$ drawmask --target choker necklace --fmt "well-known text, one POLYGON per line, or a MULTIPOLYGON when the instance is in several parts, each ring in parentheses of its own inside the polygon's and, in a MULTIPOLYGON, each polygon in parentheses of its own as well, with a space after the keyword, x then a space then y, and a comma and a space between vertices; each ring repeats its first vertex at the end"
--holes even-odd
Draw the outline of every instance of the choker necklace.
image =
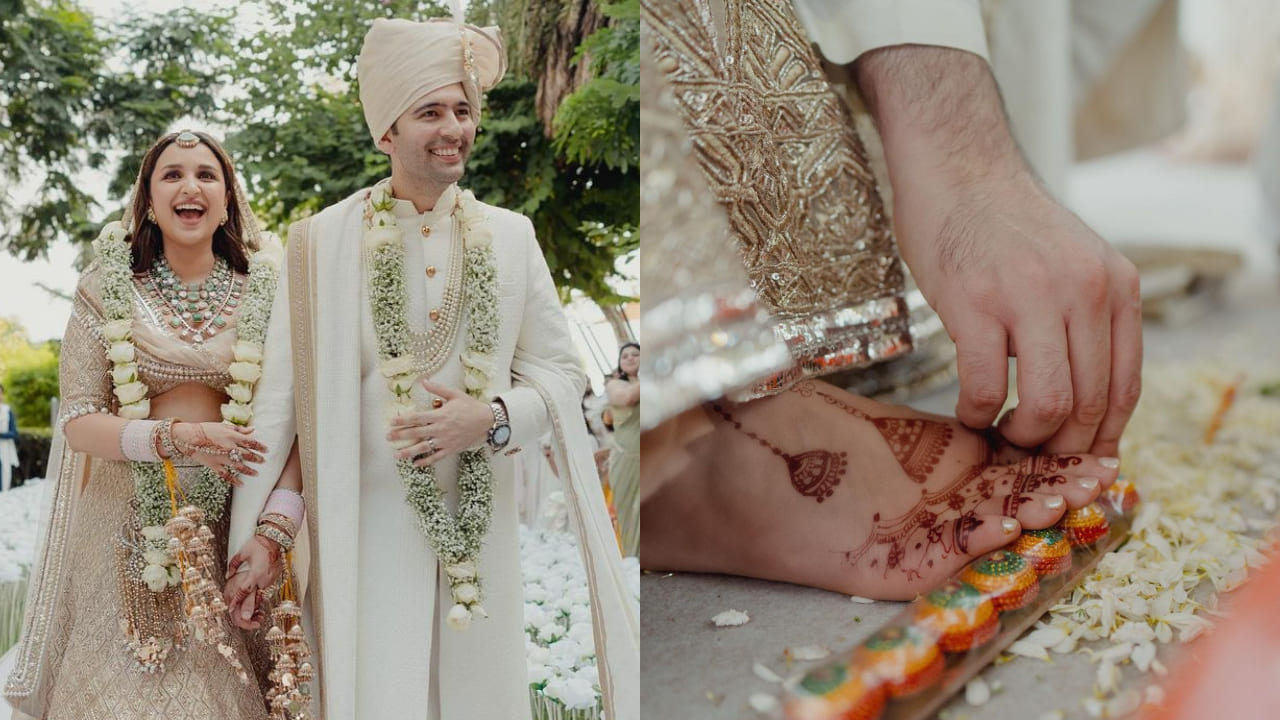
POLYGON ((237 280, 226 261, 216 256, 213 269, 205 279, 198 283, 183 283, 161 254, 147 275, 149 293, 165 317, 170 328, 179 331, 180 338, 198 345, 227 326, 227 317, 234 313, 244 291, 243 282, 237 280))

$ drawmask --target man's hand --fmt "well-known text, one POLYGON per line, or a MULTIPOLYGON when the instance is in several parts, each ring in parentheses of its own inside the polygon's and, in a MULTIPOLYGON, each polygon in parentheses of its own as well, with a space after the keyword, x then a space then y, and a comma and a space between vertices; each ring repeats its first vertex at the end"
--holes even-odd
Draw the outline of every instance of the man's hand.
POLYGON ((475 399, 460 390, 422 380, 422 387, 439 398, 438 407, 427 410, 400 415, 393 420, 387 438, 398 446, 405 445, 396 451, 396 459, 416 459, 413 464, 424 467, 452 454, 472 448, 485 442, 494 421, 494 414, 488 403, 475 399))
POLYGON ((1011 443, 1052 453, 1084 452, 1115 457, 1121 434, 1140 396, 1142 344, 1138 276, 1135 267, 1042 189, 1022 158, 1009 130, 995 83, 983 59, 960 50, 908 45, 873 50, 857 60, 857 79, 879 125, 893 187, 895 231, 901 251, 927 301, 935 308, 956 345, 960 384, 957 418, 970 427, 985 428, 994 421, 1007 395, 1007 357, 1016 356, 1019 407, 1001 422, 1000 431, 1011 443))
POLYGON ((274 586, 283 571, 282 553, 280 546, 270 539, 255 534, 229 561, 227 571, 227 582, 223 594, 228 607, 228 614, 233 624, 243 629, 257 630, 266 619, 265 598, 263 591, 274 586))

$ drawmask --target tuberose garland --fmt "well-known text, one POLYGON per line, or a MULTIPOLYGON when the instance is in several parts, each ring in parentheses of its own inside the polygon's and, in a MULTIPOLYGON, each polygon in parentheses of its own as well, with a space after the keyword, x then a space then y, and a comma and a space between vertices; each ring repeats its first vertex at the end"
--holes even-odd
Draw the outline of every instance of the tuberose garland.
MULTIPOLYGON (((493 509, 493 475, 487 452, 483 448, 462 451, 459 456, 457 514, 450 513, 432 466, 416 467, 411 460, 397 460, 397 468, 406 490, 406 501, 415 512, 425 539, 440 560, 449 580, 454 604, 447 617, 451 628, 467 629, 473 616, 488 617, 480 603, 482 596, 477 557, 491 522, 493 509)), ((391 393, 390 417, 416 410, 411 391, 419 376, 419 364, 410 347, 411 332, 407 317, 407 291, 405 283, 403 234, 396 222, 389 178, 382 180, 366 195, 364 239, 371 305, 382 371, 391 393)), ((456 231, 464 244, 463 300, 468 336, 462 357, 467 395, 487 402, 499 329, 496 267, 486 212, 470 191, 458 193, 452 213, 456 231)))

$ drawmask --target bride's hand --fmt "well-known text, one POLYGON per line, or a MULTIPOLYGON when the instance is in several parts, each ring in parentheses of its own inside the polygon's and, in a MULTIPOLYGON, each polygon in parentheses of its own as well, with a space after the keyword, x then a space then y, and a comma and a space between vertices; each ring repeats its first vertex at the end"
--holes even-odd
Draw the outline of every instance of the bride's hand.
POLYGON ((273 587, 283 571, 282 553, 279 545, 270 539, 255 534, 230 560, 227 571, 227 582, 223 593, 231 622, 242 629, 257 630, 266 619, 265 598, 264 589, 273 587))
POLYGON ((253 429, 220 422, 187 423, 177 421, 172 428, 174 440, 180 451, 206 467, 230 484, 237 487, 241 486, 240 475, 257 476, 257 470, 249 467, 249 463, 261 463, 264 458, 260 453, 266 452, 266 446, 252 438, 253 429))

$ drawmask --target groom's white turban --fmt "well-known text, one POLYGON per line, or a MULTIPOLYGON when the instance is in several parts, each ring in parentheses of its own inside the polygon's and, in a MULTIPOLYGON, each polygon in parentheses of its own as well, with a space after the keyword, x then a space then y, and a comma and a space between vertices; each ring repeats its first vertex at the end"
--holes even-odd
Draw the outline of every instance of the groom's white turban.
POLYGON ((375 143, 380 141, 400 115, 426 94, 445 86, 461 83, 478 122, 482 95, 500 81, 506 69, 505 52, 498 27, 480 28, 443 19, 420 22, 397 19, 376 19, 367 33, 358 60, 359 95, 368 127, 375 143))

